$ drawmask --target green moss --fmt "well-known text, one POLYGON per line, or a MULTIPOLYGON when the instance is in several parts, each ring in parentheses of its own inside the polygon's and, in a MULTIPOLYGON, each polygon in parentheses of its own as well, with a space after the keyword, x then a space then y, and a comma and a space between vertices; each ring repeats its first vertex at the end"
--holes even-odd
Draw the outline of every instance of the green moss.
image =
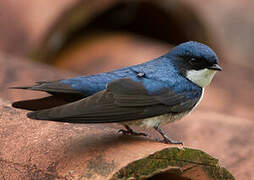
POLYGON ((147 179, 147 178, 162 172, 169 171, 178 175, 185 174, 183 173, 189 169, 185 167, 197 166, 201 166, 206 175, 212 179, 218 180, 225 179, 229 180, 234 179, 232 175, 224 168, 219 167, 218 160, 214 158, 206 153, 198 150, 187 148, 180 149, 175 147, 173 148, 167 148, 153 154, 143 159, 138 160, 130 164, 123 168, 115 174, 113 175, 112 180, 121 179, 121 180, 128 179, 147 179))
POLYGON ((234 179, 234 178, 226 169, 222 167, 223 168, 214 167, 210 166, 212 167, 203 167, 203 169, 211 179, 220 180, 230 180, 234 179))

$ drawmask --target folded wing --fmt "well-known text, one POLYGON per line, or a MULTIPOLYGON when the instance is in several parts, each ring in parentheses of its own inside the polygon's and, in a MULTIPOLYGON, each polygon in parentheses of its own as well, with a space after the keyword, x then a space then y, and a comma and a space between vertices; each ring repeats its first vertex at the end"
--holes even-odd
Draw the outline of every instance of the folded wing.
POLYGON ((153 80, 149 80, 149 83, 156 83, 159 94, 152 94, 147 90, 142 81, 136 81, 126 78, 115 80, 109 83, 106 89, 86 98, 67 104, 49 109, 28 113, 28 117, 33 119, 57 121, 75 123, 99 123, 120 122, 146 118, 168 113, 176 113, 188 111, 197 103, 200 97, 200 93, 192 92, 195 94, 194 98, 189 98, 185 97, 184 93, 174 93, 173 91, 166 87, 164 83, 153 80))

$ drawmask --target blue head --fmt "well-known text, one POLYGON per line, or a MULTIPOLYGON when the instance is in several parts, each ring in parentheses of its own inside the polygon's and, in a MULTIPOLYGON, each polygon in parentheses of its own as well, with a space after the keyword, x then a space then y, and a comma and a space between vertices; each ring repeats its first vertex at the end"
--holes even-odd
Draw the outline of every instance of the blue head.
POLYGON ((195 42, 191 41, 189 42, 183 43, 177 46, 164 56, 165 57, 167 57, 172 60, 172 64, 173 64, 180 74, 184 76, 196 84, 202 87, 203 87, 209 84, 213 77, 216 71, 221 71, 221 69, 219 65, 218 64, 218 59, 215 53, 212 49, 205 45, 198 42, 195 42))

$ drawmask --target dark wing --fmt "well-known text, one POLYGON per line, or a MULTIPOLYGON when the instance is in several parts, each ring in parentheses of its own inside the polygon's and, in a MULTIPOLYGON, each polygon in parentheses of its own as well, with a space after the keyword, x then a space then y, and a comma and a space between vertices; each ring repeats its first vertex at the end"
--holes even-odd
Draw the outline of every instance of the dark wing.
MULTIPOLYGON (((197 97, 193 98, 187 98, 182 94, 177 94, 165 87, 163 82, 156 82, 156 86, 161 86, 159 94, 153 95, 147 91, 142 82, 137 82, 130 79, 119 79, 109 83, 106 89, 86 98, 80 100, 72 103, 49 109, 28 113, 28 117, 33 119, 57 121, 75 123, 99 123, 118 122, 127 121, 151 117, 168 113, 175 113, 188 111, 198 102, 201 93, 198 93, 197 97)), ((197 92, 193 92, 193 94, 197 94, 197 92)), ((155 80, 151 80, 151 82, 155 80)))
POLYGON ((39 110, 52 108, 58 106, 73 102, 79 100, 83 98, 82 96, 79 96, 71 94, 65 95, 67 94, 59 94, 59 93, 52 96, 42 97, 44 98, 26 100, 18 101, 12 103, 12 106, 16 108, 30 110, 35 111, 39 110))
POLYGON ((43 91, 48 93, 52 95, 47 97, 36 99, 27 100, 14 102, 12 105, 13 107, 22 109, 31 110, 39 110, 46 109, 58 106, 72 102, 76 101, 85 97, 87 96, 79 91, 75 90, 68 84, 64 84, 59 81, 49 82, 44 81, 42 82, 37 82, 37 84, 33 86, 19 87, 10 87, 13 89, 23 89, 28 90, 43 91))

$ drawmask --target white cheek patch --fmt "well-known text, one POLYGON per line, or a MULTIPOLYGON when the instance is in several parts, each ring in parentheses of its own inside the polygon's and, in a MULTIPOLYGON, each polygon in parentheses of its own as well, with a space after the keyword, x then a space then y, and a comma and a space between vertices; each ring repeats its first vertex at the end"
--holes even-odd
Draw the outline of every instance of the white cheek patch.
POLYGON ((217 71, 213 70, 205 68, 206 69, 198 70, 191 70, 187 71, 186 76, 186 77, 194 83, 200 86, 200 87, 204 87, 208 85, 209 85, 214 76, 216 72, 217 71))

